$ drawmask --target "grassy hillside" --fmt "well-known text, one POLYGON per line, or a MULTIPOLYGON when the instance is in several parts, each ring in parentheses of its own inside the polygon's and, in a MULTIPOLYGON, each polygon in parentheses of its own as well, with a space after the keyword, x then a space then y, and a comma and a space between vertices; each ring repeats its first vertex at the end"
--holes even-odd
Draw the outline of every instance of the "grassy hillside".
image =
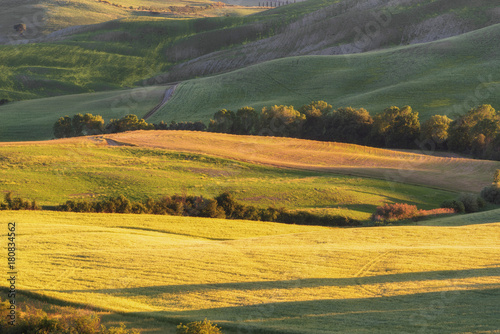
POLYGON ((0 117, 4 120, 0 124, 0 141, 27 140, 45 140, 54 138, 53 131, 53 124, 61 117, 67 115, 71 117, 78 113, 100 115, 107 121, 114 118, 120 118, 128 114, 144 115, 162 100, 166 87, 161 85, 141 88, 128 89, 105 92, 79 94, 15 102, 0 107, 0 117))
MULTIPOLYGON (((331 150, 321 143, 291 140, 290 147, 295 147, 294 151, 286 149, 286 140, 277 141, 260 138, 213 135, 209 138, 200 138, 196 133, 159 131, 155 132, 143 132, 141 137, 110 136, 113 140, 135 142, 136 147, 128 146, 108 146, 103 138, 60 140, 40 143, 4 144, 0 146, 0 194, 12 191, 19 196, 36 200, 40 205, 55 205, 64 203, 69 199, 94 198, 123 195, 136 200, 145 200, 148 196, 158 198, 163 195, 183 194, 213 197, 225 191, 232 191, 238 201, 264 208, 270 206, 347 216, 362 220, 368 220, 377 207, 384 203, 401 202, 415 204, 422 209, 438 208, 442 201, 456 198, 455 183, 446 184, 437 182, 436 172, 445 166, 451 170, 450 177, 463 176, 458 169, 448 166, 449 161, 430 158, 425 160, 425 169, 418 173, 423 181, 413 185, 403 184, 410 179, 397 179, 392 171, 402 164, 415 162, 416 155, 401 155, 390 151, 376 150, 371 156, 361 147, 342 145, 331 150), (211 143, 215 146, 199 145, 199 152, 193 151, 193 146, 200 142, 211 143), (301 165, 310 155, 316 155, 316 159, 301 165), (278 154, 281 147, 294 156, 278 154), (334 164, 335 159, 345 160, 345 165, 334 164), (357 169, 350 166, 355 160, 360 164, 357 169), (432 189, 428 186, 441 186, 443 190, 432 189), (430 182, 433 176, 435 183, 430 182)), ((498 165, 478 162, 468 165, 477 171, 464 181, 479 184, 482 178, 491 178, 490 168, 498 165)))
MULTIPOLYGON (((445 40, 353 55, 292 57, 263 63, 221 75, 185 81, 180 84, 170 101, 147 121, 209 121, 217 110, 225 108, 235 111, 242 106, 251 106, 257 109, 276 104, 291 104, 297 107, 315 100, 326 100, 336 108, 343 106, 366 107, 373 115, 392 105, 403 106, 409 104, 419 113, 422 121, 435 114, 447 115, 454 118, 476 105, 487 103, 500 110, 499 57, 493 41, 500 38, 500 24, 445 40)), ((161 47, 151 50, 162 34, 169 36, 163 43, 168 44, 181 37, 186 30, 206 29, 195 23, 208 21, 172 21, 167 27, 157 22, 158 33, 147 32, 152 28, 149 21, 134 20, 127 23, 108 23, 110 29, 114 25, 116 34, 89 32, 73 39, 70 45, 26 45, 22 55, 15 58, 4 57, 3 70, 0 74, 1 90, 8 97, 34 98, 38 94, 75 93, 119 87, 109 84, 114 80, 121 80, 120 85, 130 86, 147 73, 152 73, 166 65, 155 63, 155 55, 161 51, 161 47), (60 55, 54 62, 65 62, 64 68, 47 66, 46 62, 53 58, 52 54, 62 48, 67 50, 66 55, 60 55), (121 43, 131 37, 141 48, 123 48, 121 43), (83 59, 94 64, 92 70, 72 66, 83 59), (127 56, 110 55, 114 47, 127 56), (133 36, 119 30, 126 25, 128 31, 135 31, 133 36), (18 93, 16 87, 24 87, 26 93, 18 93), (80 53, 92 47, 95 51, 80 53), (26 66, 31 60, 37 66, 26 66)), ((0 139, 6 141, 52 139, 52 125, 61 116, 82 111, 77 102, 72 105, 67 101, 99 100, 100 96, 83 95, 12 104, 0 106, 0 113, 7 121, 0 126, 0 139), (15 125, 21 108, 30 118, 25 124, 15 125), (38 117, 42 105, 52 118, 38 117)), ((231 22, 238 25, 245 19, 229 18, 233 21, 214 19, 210 22, 221 29, 231 22)), ((110 109, 108 104, 103 104, 94 109, 103 115, 124 116, 110 109)), ((151 104, 140 102, 134 111, 143 116, 151 104)))
MULTIPOLYGON (((84 28, 72 28, 43 39, 43 43, 0 47, 0 97, 16 100, 103 90, 130 86, 150 77, 150 84, 182 80, 236 69, 278 58, 300 55, 333 54, 345 54, 391 47, 417 41, 426 42, 471 31, 500 22, 494 5, 490 1, 480 0, 472 9, 463 1, 442 0, 422 3, 415 0, 390 5, 390 24, 377 33, 377 37, 364 42, 356 33, 360 27, 359 22, 377 23, 373 15, 385 8, 381 3, 366 0, 352 1, 311 0, 306 2, 276 8, 259 15, 199 19, 195 20, 173 19, 164 16, 152 17, 137 15, 84 28)), ((114 10, 126 10, 93 0, 81 0, 69 3, 65 6, 49 6, 52 0, 45 0, 38 6, 48 13, 67 11, 76 17, 93 17, 94 7, 110 7, 114 10)), ((405 66, 399 59, 395 66, 405 66)), ((71 18, 60 22, 73 22, 71 18)), ((491 50, 484 46, 483 52, 491 50)), ((124 6, 129 2, 122 0, 124 6)))
POLYGON ((118 19, 142 17, 205 17, 231 15, 244 15, 258 12, 262 10, 257 8, 225 7, 213 7, 214 2, 209 0, 147 0, 138 2, 131 0, 114 0, 110 1, 90 0, 74 0, 68 1, 46 0, 40 0, 36 2, 25 0, 3 0, 2 5, 2 10, 0 17, 1 24, 0 29, 0 43, 39 38, 59 30, 70 28, 74 26, 96 24, 118 19), (21 37, 16 35, 13 26, 19 23, 27 24, 27 32, 21 37))
POLYGON ((498 329, 497 308, 500 279, 497 260, 500 254, 496 242, 500 237, 497 210, 482 218, 496 223, 456 226, 419 226, 349 229, 291 226, 256 222, 150 216, 20 212, 9 212, 0 216, 0 223, 5 226, 10 220, 17 223, 19 289, 57 303, 72 302, 83 307, 96 307, 128 316, 126 326, 143 328, 145 333, 172 333, 176 323, 208 318, 223 326, 225 333, 257 332, 262 333, 401 333, 432 332, 446 333, 469 332, 493 333, 498 329))
POLYGON ((304 2, 281 7, 256 15, 260 22, 272 22, 260 32, 261 38, 253 40, 238 31, 238 27, 220 32, 226 38, 219 38, 209 32, 187 38, 178 42, 167 50, 168 59, 187 61, 174 67, 162 77, 166 82, 224 72, 275 59, 293 56, 350 54, 390 48, 394 46, 429 42, 455 36, 489 26, 500 22, 500 13, 497 5, 487 0, 475 1, 473 7, 468 0, 410 0, 400 1, 345 0, 341 1, 325 0, 311 0, 304 2), (230 48, 225 47, 220 40, 231 40, 230 48), (210 45, 212 49, 207 48, 204 44, 210 45), (233 43, 236 38, 240 43, 233 43))
POLYGON ((454 191, 469 191, 478 192, 485 186, 491 183, 495 170, 500 168, 500 162, 460 158, 461 157, 441 157, 438 153, 430 151, 412 152, 397 151, 347 144, 328 142, 319 142, 299 139, 232 135, 200 132, 178 131, 138 131, 104 136, 121 144, 143 147, 156 148, 207 155, 279 167, 337 173, 375 178, 385 180, 390 188, 399 183, 414 184, 454 191))
POLYGON ((500 39, 500 24, 437 42, 392 48, 385 50, 353 55, 292 57, 263 63, 225 74, 186 81, 181 84, 172 98, 150 121, 209 120, 217 110, 224 108, 234 110, 247 105, 259 109, 265 106, 284 104, 298 107, 316 100, 325 100, 337 108, 343 106, 364 107, 374 115, 390 105, 411 105, 424 120, 435 114, 448 115, 453 118, 474 106, 484 103, 492 104, 496 109, 500 108, 500 80, 498 49, 494 47, 494 40, 500 39))

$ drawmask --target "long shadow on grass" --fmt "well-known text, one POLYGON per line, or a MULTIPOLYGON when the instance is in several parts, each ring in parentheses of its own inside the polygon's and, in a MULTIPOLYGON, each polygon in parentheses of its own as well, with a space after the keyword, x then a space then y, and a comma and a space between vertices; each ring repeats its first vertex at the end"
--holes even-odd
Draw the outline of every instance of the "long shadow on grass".
POLYGON ((283 290, 297 288, 340 287, 344 287, 375 284, 406 282, 413 282, 435 280, 450 280, 450 285, 453 280, 468 278, 472 278, 500 276, 500 267, 493 268, 484 268, 478 269, 423 272, 409 273, 363 277, 339 278, 318 278, 276 281, 243 282, 233 283, 207 284, 177 285, 150 286, 148 287, 126 288, 91 290, 56 290, 60 292, 73 293, 87 292, 102 294, 102 293, 125 297, 130 296, 146 296, 150 298, 156 295, 200 292, 217 291, 241 291, 264 290, 283 290))
POLYGON ((459 290, 388 297, 348 299, 338 299, 269 303, 256 305, 193 310, 181 312, 141 312, 132 314, 141 317, 160 319, 167 322, 185 322, 207 318, 222 326, 224 333, 249 333, 270 334, 287 333, 291 334, 308 333, 456 333, 485 332, 498 330, 499 322, 498 299, 500 289, 482 289, 480 294, 475 290, 463 291, 459 290))
POLYGON ((437 226, 461 226, 474 225, 496 223, 500 222, 500 208, 495 210, 487 211, 475 213, 458 215, 454 215, 450 217, 433 219, 428 221, 421 222, 420 225, 437 226))

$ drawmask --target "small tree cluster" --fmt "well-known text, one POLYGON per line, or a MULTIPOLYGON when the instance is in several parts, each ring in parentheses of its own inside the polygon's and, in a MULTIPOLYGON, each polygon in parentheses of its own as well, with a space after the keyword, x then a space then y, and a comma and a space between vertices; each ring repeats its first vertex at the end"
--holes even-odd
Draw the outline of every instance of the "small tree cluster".
POLYGON ((22 197, 13 197, 13 193, 11 192, 7 192, 4 198, 5 202, 6 203, 0 203, 0 210, 39 210, 40 208, 36 202, 35 200, 31 201, 26 200, 21 198, 22 197))
POLYGON ((61 117, 53 126, 53 133, 56 138, 65 138, 90 135, 96 135, 106 133, 113 133, 138 130, 154 130, 155 126, 152 124, 148 124, 144 119, 140 119, 135 115, 131 114, 125 116, 120 119, 111 119, 109 123, 106 125, 101 115, 97 115, 95 116, 89 113, 83 115, 78 113, 71 118, 68 116, 61 117))
POLYGON ((450 208, 454 210, 458 213, 473 213, 479 211, 485 207, 486 203, 484 199, 474 194, 466 193, 462 193, 457 199, 443 202, 441 205, 442 208, 450 208))
POLYGON ((104 121, 102 117, 98 115, 96 116, 88 113, 84 115, 80 114, 74 115, 72 119, 68 116, 61 117, 54 125, 53 128, 54 136, 57 138, 66 138, 78 136, 93 135, 100 134, 104 133, 104 121))
POLYGON ((143 130, 154 130, 155 128, 153 124, 149 124, 143 119, 139 119, 136 115, 130 114, 120 119, 111 119, 109 123, 106 126, 106 133, 115 133, 128 131, 143 130))
POLYGON ((367 110, 362 108, 356 109, 350 107, 333 110, 331 105, 323 101, 314 101, 296 111, 293 106, 278 105, 263 108, 259 115, 252 107, 243 107, 235 113, 230 110, 223 109, 216 112, 208 127, 208 131, 224 133, 290 137, 329 141, 333 141, 363 144, 368 143, 386 147, 413 148, 420 135, 420 125, 417 114, 408 106, 401 109, 397 107, 391 107, 386 109, 380 114, 372 118, 367 110))
POLYGON ((417 206, 403 203, 399 203, 389 204, 387 203, 382 206, 377 207, 375 212, 372 216, 372 221, 395 221, 409 219, 413 219, 419 216, 419 211, 417 208, 417 206))
POLYGON ((177 327, 177 334, 222 334, 221 329, 217 325, 210 322, 210 321, 206 319, 202 321, 191 322, 186 325, 180 324, 177 327))
POLYGON ((195 122, 182 122, 178 123, 174 121, 173 120, 170 124, 166 124, 166 123, 162 121, 158 124, 154 124, 155 130, 176 130, 197 131, 206 131, 207 127, 206 126, 203 122, 199 121, 195 122))
POLYGON ((468 111, 466 114, 451 122, 449 129, 448 147, 451 151, 469 153, 477 157, 500 160, 500 113, 494 109, 491 105, 482 105, 468 111))
POLYGON ((493 204, 500 204, 500 169, 498 169, 495 173, 492 185, 487 187, 483 188, 480 194, 481 198, 482 198, 486 201, 493 204))

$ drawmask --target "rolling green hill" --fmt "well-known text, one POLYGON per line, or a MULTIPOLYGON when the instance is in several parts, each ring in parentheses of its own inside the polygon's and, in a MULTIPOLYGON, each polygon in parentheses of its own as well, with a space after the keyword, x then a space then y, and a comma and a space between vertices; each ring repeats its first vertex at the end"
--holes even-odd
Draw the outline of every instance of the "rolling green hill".
MULTIPOLYGON (((481 218, 483 223, 458 226, 406 226, 346 229, 287 225, 259 222, 222 220, 205 218, 40 212, 8 212, 0 216, 0 224, 16 221, 19 259, 17 288, 32 297, 52 304, 102 310, 104 320, 124 319, 128 328, 141 328, 144 334, 161 333, 174 333, 177 323, 207 318, 222 326, 224 333, 300 333, 304 334, 333 333, 496 333, 498 328, 498 295, 500 291, 500 276, 498 264, 499 214, 498 209, 481 218)), ((8 283, 4 280, 0 286, 6 288, 8 283)))
POLYGON ((35 2, 27 0, 2 0, 2 9, 0 13, 0 43, 16 42, 41 38, 55 32, 51 38, 80 30, 71 28, 77 26, 96 24, 118 19, 144 17, 181 17, 185 18, 233 15, 245 15, 262 11, 262 9, 255 8, 231 7, 214 6, 216 2, 208 0, 146 0, 138 2, 131 0, 73 0, 69 1, 49 0, 39 0, 35 2), (14 24, 25 23, 28 29, 23 36, 18 36, 13 29, 14 24))
POLYGON ((101 115, 107 121, 120 118, 128 114, 135 114, 142 116, 161 101, 165 92, 166 86, 148 86, 148 87, 79 94, 23 101, 8 104, 0 107, 0 116, 4 120, 0 124, 0 141, 29 140, 46 140, 54 138, 53 125, 60 117, 67 115, 71 117, 78 113, 84 114, 89 113, 101 115))
MULTIPOLYGON (((428 167, 421 175, 422 183, 404 184, 409 180, 389 178, 383 173, 390 172, 404 161, 409 163, 415 159, 411 154, 400 159, 383 155, 391 152, 381 150, 367 161, 366 172, 352 176, 350 172, 341 168, 329 170, 312 166, 290 166, 287 160, 280 161, 280 152, 266 149, 268 156, 253 163, 242 159, 240 154, 248 150, 245 146, 251 138, 213 134, 204 141, 230 140, 218 145, 219 149, 225 148, 225 155, 217 151, 192 152, 191 147, 200 140, 195 132, 147 131, 135 139, 146 141, 118 147, 108 145, 109 140, 116 142, 127 141, 127 136, 101 136, 33 143, 5 143, 0 146, 0 195, 12 191, 15 195, 34 200, 41 205, 56 205, 65 203, 69 199, 92 199, 123 195, 135 200, 144 200, 148 197, 159 198, 164 195, 185 194, 212 198, 225 191, 233 192, 237 200, 249 205, 265 208, 270 206, 304 210, 325 214, 342 215, 361 220, 368 220, 376 207, 388 202, 403 202, 417 205, 421 210, 438 208, 442 201, 454 199, 457 195, 453 186, 440 183, 438 189, 434 188, 435 171, 447 166, 454 177, 461 175, 453 166, 448 166, 450 162, 429 158, 424 165, 434 165, 434 169, 428 167), (372 174, 369 167, 378 161, 382 164, 372 174), (169 143, 180 143, 180 148, 175 146, 164 148, 160 146, 169 143), (151 140, 160 147, 154 148, 147 143, 151 140)), ((497 164, 479 163, 472 166, 477 172, 465 181, 480 184, 483 177, 491 178, 491 171, 497 164)), ((318 164, 331 165, 330 158, 341 158, 344 150, 348 156, 359 150, 359 158, 367 155, 360 147, 346 145, 346 149, 319 158, 318 164)), ((311 146, 310 151, 323 149, 319 143, 307 141, 292 141, 311 146)), ((256 138, 264 141, 262 148, 277 147, 273 141, 266 143, 266 138, 256 138)), ((297 150, 297 155, 307 159, 307 152, 297 150)))
POLYGON ((217 110, 224 108, 235 111, 244 106, 259 108, 276 104, 300 106, 316 100, 325 100, 336 108, 342 106, 363 107, 375 114, 392 105, 411 105, 424 120, 435 114, 448 115, 452 118, 483 102, 500 108, 500 57, 494 41, 500 38, 500 24, 455 37, 430 43, 405 46, 353 55, 291 57, 263 63, 225 74, 183 82, 177 89, 173 97, 159 112, 149 119, 153 122, 161 120, 168 121, 175 120, 208 121, 217 110))
MULTIPOLYGON (((251 106, 257 109, 276 104, 290 104, 299 107, 314 100, 325 100, 336 108, 343 106, 363 107, 375 114, 392 105, 410 105, 419 113, 422 121, 435 114, 447 115, 454 118, 476 105, 487 103, 499 110, 500 104, 499 84, 500 70, 498 51, 493 41, 500 38, 500 25, 492 26, 444 40, 352 55, 291 57, 267 62, 224 74, 186 81, 180 84, 170 101, 147 121, 149 122, 172 121, 209 121, 217 110, 225 108, 235 111, 242 106, 251 106)), ((79 101, 95 99, 99 101, 99 95, 73 96, 12 103, 0 107, 0 113, 5 121, 0 126, 0 138, 5 141, 26 140, 42 140, 52 138, 52 126, 59 117, 84 111, 79 101), (23 110, 30 118, 24 123, 17 123, 19 110, 23 110), (44 114, 36 112, 43 107, 44 114)), ((67 77, 87 85, 92 85, 92 76, 96 75, 121 78, 130 83, 152 69, 143 66, 144 62, 140 55, 107 58, 105 51, 89 54, 88 59, 101 59, 92 71, 87 72, 76 69, 60 70, 56 71, 41 67, 31 67, 31 73, 53 72, 54 87, 61 84, 61 74, 67 73, 67 77), (115 66, 109 67, 108 61, 112 61, 115 66)), ((132 112, 142 117, 153 104, 148 102, 136 109, 109 110, 106 104, 87 111, 117 117, 132 112)), ((33 86, 31 95, 38 90, 44 92, 51 83, 41 77, 38 82, 32 78, 26 82, 33 86)), ((87 37, 72 41, 81 49, 87 37)), ((129 26, 141 26, 140 22, 134 21, 129 26)), ((27 45, 26 48, 36 50, 35 45, 27 45)), ((154 36, 151 41, 142 41, 145 45, 154 41, 154 36)), ((69 90, 79 89, 76 83, 69 90)), ((174 30, 176 22, 172 22, 170 29, 174 30)), ((104 48, 107 43, 96 44, 104 48)), ((147 30, 148 24, 143 23, 143 28, 147 30)), ((47 46, 47 52, 53 49, 47 46)))
MULTIPOLYGON (((393 3, 388 7, 381 3, 366 0, 342 1, 310 0, 273 9, 259 14, 242 17, 225 17, 190 20, 159 17, 132 16, 81 29, 76 28, 65 33, 46 38, 35 44, 0 47, 0 98, 9 98, 15 100, 109 89, 131 85, 152 77, 149 83, 172 82, 242 68, 256 63, 290 56, 327 54, 348 54, 397 46, 403 44, 432 41, 476 30, 500 22, 496 6, 489 1, 479 0, 472 9, 465 1, 438 0, 424 2, 413 0, 402 3, 393 3), (370 24, 375 25, 374 32, 365 36, 370 24)), ((54 11, 67 10, 77 17, 91 17, 95 6, 110 7, 117 10, 124 9, 93 0, 80 0, 63 6, 54 6, 54 11)), ((50 4, 50 0, 44 0, 37 6, 50 13, 43 4, 50 4)))

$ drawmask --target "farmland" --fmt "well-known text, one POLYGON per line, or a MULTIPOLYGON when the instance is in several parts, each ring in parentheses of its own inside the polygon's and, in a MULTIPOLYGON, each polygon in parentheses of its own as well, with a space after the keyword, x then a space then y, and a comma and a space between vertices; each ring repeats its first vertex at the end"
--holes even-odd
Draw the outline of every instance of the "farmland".
MULTIPOLYGON (((30 315, 55 326, 30 306, 47 311, 55 321, 65 321, 67 312, 96 313, 107 327, 123 324, 144 334, 178 334, 177 324, 206 319, 221 326, 223 334, 429 333, 500 334, 498 304, 500 289, 500 161, 478 159, 500 159, 500 56, 500 6, 489 0, 380 0, 322 0, 261 2, 257 0, 143 0, 2 0, 0 16, 0 215, 4 276, 0 284, 3 315, 14 283, 18 326, 30 315), (132 117, 103 126, 132 113, 157 125, 136 127, 132 117), (339 141, 412 149, 388 149, 334 142, 339 141), (196 121, 204 122, 209 131, 178 131, 182 129, 204 129, 196 121), (72 116, 89 113, 103 117, 90 118, 72 116), (281 135, 330 141, 276 137, 281 135)), ((105 334, 99 323, 93 322, 92 334, 105 334)), ((7 320, 2 316, 0 333, 7 320)))
POLYGON ((34 143, 4 143, 0 145, 2 160, 0 172, 0 191, 12 191, 19 196, 36 200, 40 205, 58 205, 69 199, 89 199, 123 195, 136 200, 144 200, 149 196, 155 198, 165 195, 183 194, 213 197, 224 191, 230 191, 242 202, 264 208, 270 206, 344 215, 363 220, 367 220, 376 207, 386 202, 408 202, 422 209, 438 208, 442 201, 452 199, 457 196, 456 184, 445 186, 444 178, 441 189, 434 189, 440 184, 435 177, 443 167, 451 169, 450 178, 462 177, 468 186, 486 186, 491 176, 488 170, 496 168, 499 163, 467 161, 476 173, 466 173, 453 165, 461 166, 460 159, 436 158, 407 153, 396 154, 390 151, 373 149, 372 155, 364 147, 353 145, 342 145, 336 148, 328 144, 304 140, 276 139, 257 137, 241 137, 228 135, 178 131, 145 131, 114 135, 71 139, 34 143), (409 171, 394 174, 392 180, 386 177, 399 168, 415 168, 413 164, 422 165, 421 178, 412 185, 406 184, 405 178, 398 177, 409 171), (107 139, 120 143, 129 141, 129 146, 109 146, 107 139), (283 148, 282 145, 293 145, 295 149, 283 148), (210 143, 214 144, 205 146, 201 143, 210 143))
POLYGON ((221 325, 227 334, 244 331, 264 333, 395 333, 438 332, 442 333, 475 332, 494 333, 497 328, 497 304, 500 282, 497 259, 500 254, 496 242, 499 236, 498 210, 486 213, 472 214, 468 220, 454 225, 452 219, 429 221, 429 226, 406 226, 346 229, 284 225, 271 223, 178 217, 37 212, 10 212, 0 217, 1 224, 16 220, 18 229, 20 288, 31 293, 31 298, 40 298, 62 306, 69 302, 84 307, 89 306, 101 309, 104 319, 125 321, 128 327, 142 328, 145 333, 173 333, 176 323, 208 317, 221 325))

